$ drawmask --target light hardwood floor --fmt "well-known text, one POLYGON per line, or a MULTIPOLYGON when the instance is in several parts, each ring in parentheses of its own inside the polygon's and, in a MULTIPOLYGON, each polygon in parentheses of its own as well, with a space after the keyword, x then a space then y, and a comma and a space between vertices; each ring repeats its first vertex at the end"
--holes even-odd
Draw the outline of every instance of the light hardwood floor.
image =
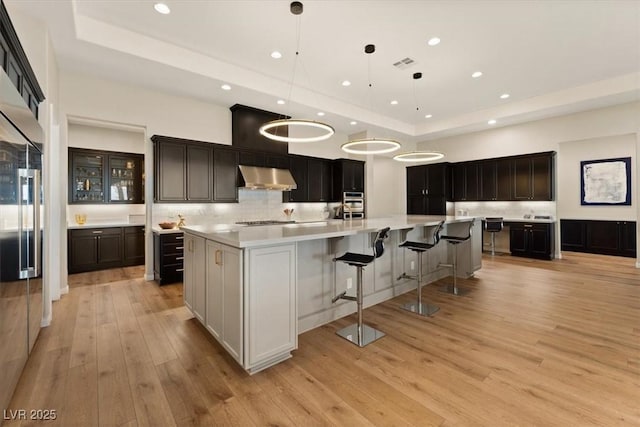
MULTIPOLYGON (((105 283, 110 275, 104 273, 72 277, 70 293, 54 305, 54 320, 50 327, 43 329, 12 401, 11 409, 56 409, 58 417, 52 424, 64 426, 312 425, 499 426, 594 426, 640 425, 640 273, 630 259, 566 253, 566 259, 547 262, 501 256, 484 256, 482 270, 462 284, 472 289, 468 296, 456 297, 437 292, 433 284, 424 288, 424 297, 442 308, 433 317, 424 319, 398 309, 399 304, 415 296, 410 293, 365 310, 365 320, 387 333, 386 337, 360 350, 333 333, 354 320, 353 315, 301 335, 292 359, 253 376, 244 373, 182 305, 182 285, 159 286, 136 278, 105 283)), ((40 424, 32 421, 4 421, 7 426, 40 424)), ((141 276, 142 270, 126 269, 115 274, 141 276)))

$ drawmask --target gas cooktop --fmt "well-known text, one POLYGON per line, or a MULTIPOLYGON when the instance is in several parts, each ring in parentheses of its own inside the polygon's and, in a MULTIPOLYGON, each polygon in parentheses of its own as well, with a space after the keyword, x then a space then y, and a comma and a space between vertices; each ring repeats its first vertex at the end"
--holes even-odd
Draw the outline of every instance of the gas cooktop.
POLYGON ((292 220, 258 220, 256 221, 244 221, 236 222, 236 224, 252 226, 269 225, 288 224, 292 224, 296 222, 292 220))

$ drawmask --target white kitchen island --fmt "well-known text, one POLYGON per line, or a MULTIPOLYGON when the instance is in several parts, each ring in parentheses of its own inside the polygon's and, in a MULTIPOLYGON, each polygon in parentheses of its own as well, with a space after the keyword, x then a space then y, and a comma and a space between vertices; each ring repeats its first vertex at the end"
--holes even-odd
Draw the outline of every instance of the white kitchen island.
MULTIPOLYGON (((184 293, 185 304, 239 364, 250 373, 255 373, 290 357, 297 344, 298 334, 355 312, 356 303, 348 301, 331 302, 333 296, 345 290, 352 295, 355 291, 355 268, 331 260, 347 251, 372 254, 371 239, 380 228, 390 227, 391 231, 384 255, 365 269, 363 280, 365 308, 414 289, 416 281, 398 278, 404 272, 415 275, 417 271, 417 254, 397 247, 406 239, 420 240, 427 229, 445 220, 445 234, 459 234, 460 227, 473 220, 472 238, 458 247, 458 276, 468 277, 481 267, 481 219, 472 217, 416 216, 403 216, 358 220, 339 220, 251 227, 221 224, 182 227, 185 234, 184 293)), ((451 263, 453 251, 442 241, 423 258, 423 276, 426 283, 451 275, 450 268, 437 268, 439 263, 451 263)))

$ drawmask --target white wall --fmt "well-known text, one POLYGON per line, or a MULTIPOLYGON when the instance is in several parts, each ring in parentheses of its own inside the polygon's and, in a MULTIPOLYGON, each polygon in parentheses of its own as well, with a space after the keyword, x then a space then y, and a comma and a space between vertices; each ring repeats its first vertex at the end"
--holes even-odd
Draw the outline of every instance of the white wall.
POLYGON ((637 168, 635 156, 636 148, 636 138, 634 134, 596 138, 586 140, 565 142, 559 144, 557 160, 557 175, 558 184, 557 209, 559 218, 572 219, 617 220, 637 221, 637 207, 638 199, 636 194, 632 194, 632 206, 582 206, 580 198, 581 194, 580 183, 580 162, 586 160, 592 160, 623 157, 631 157, 632 187, 629 191, 637 191, 638 182, 637 175, 637 168))
POLYGON ((70 147, 121 152, 136 153, 144 154, 145 146, 144 134, 140 132, 135 132, 116 129, 70 123, 68 127, 68 146, 70 147))
POLYGON ((44 283, 43 291, 45 303, 43 309, 43 325, 48 325, 52 314, 51 301, 59 299, 61 290, 66 282, 66 268, 62 269, 57 261, 61 253, 65 258, 61 262, 66 263, 66 243, 62 244, 60 235, 65 235, 63 223, 64 207, 60 193, 60 151, 58 127, 59 121, 59 97, 58 68, 52 43, 45 25, 36 19, 13 8, 9 3, 7 8, 19 39, 46 99, 39 107, 39 121, 45 133, 44 148, 43 179, 45 203, 44 214, 44 228, 46 236, 43 249, 44 257, 43 269, 44 283))

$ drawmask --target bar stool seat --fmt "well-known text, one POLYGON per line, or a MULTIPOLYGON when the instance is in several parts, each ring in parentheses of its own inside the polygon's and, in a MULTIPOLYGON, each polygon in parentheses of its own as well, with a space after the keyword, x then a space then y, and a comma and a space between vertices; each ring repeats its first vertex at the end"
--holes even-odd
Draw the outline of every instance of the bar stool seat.
POLYGON ((362 279, 364 267, 368 265, 383 254, 384 250, 384 242, 388 237, 390 228, 388 227, 378 231, 373 243, 373 255, 355 253, 347 252, 343 255, 332 260, 335 262, 343 262, 357 268, 357 287, 356 296, 347 296, 345 291, 335 296, 331 301, 334 303, 341 299, 357 302, 357 309, 358 319, 357 323, 348 326, 336 332, 336 334, 358 346, 363 347, 384 336, 383 332, 363 323, 363 284, 362 279))
POLYGON ((443 227, 444 221, 442 221, 432 228, 432 239, 433 243, 414 241, 406 241, 399 245, 400 248, 405 248, 417 253, 418 257, 418 276, 411 276, 404 273, 397 279, 406 278, 417 280, 417 300, 413 302, 403 304, 400 308, 424 316, 431 316, 440 310, 438 306, 422 302, 422 280, 423 276, 422 271, 422 258, 423 254, 437 245, 440 239, 440 235, 439 234, 443 227))
POLYGON ((458 245, 471 239, 471 230, 473 226, 473 221, 468 221, 466 224, 462 234, 456 235, 443 235, 441 239, 445 240, 449 244, 453 245, 454 250, 453 257, 453 264, 439 264, 439 266, 452 268, 453 284, 441 286, 440 291, 459 296, 467 294, 469 290, 465 288, 461 288, 457 287, 457 249, 458 245))

